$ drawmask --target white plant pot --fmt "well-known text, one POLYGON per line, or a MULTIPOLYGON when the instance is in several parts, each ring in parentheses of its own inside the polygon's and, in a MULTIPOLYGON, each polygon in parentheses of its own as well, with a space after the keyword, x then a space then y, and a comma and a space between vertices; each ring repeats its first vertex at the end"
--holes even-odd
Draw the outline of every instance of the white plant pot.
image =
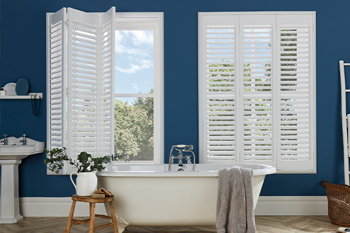
POLYGON ((97 188, 97 179, 96 172, 82 172, 78 173, 76 172, 72 172, 70 175, 71 182, 72 182, 76 190, 76 194, 80 196, 88 196, 92 195, 97 188), (77 175, 76 184, 74 182, 72 178, 73 173, 77 175))

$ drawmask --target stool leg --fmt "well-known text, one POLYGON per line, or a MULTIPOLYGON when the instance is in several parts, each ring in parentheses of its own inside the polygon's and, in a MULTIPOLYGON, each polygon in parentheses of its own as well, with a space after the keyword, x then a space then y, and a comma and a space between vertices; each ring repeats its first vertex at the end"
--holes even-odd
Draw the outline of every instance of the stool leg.
POLYGON ((73 200, 69 216, 67 223, 67 224, 66 228, 65 233, 70 233, 71 226, 72 224, 72 220, 75 208, 76 201, 73 200))
POLYGON ((90 203, 90 222, 89 233, 93 233, 96 231, 94 231, 95 215, 95 203, 90 203))
POLYGON ((111 217, 113 223, 113 227, 114 233, 119 233, 118 230, 118 228, 115 214, 113 205, 113 201, 109 202, 110 205, 111 217))

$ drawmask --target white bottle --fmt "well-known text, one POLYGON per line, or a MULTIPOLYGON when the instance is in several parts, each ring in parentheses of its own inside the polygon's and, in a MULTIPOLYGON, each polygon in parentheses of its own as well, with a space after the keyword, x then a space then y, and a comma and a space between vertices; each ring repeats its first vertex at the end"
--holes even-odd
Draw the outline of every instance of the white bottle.
POLYGON ((6 96, 6 90, 3 89, 3 86, 0 90, 0 96, 6 96))

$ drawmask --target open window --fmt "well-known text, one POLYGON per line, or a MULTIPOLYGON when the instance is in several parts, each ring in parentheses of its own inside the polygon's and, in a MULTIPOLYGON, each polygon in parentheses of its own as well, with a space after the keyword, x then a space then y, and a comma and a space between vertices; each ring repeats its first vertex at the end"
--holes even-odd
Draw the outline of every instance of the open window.
MULTIPOLYGON (((154 163, 163 163, 163 157, 163 17, 162 13, 116 13, 113 6, 107 13, 88 13, 69 8, 64 8, 57 12, 47 14, 47 131, 47 141, 48 149, 66 147, 69 155, 73 157, 84 151, 90 153, 94 156, 117 155, 125 156, 133 161, 138 161, 154 163), (152 55, 152 59, 143 59, 142 55, 138 54, 139 64, 138 68, 132 62, 129 72, 142 73, 147 66, 150 73, 144 81, 150 81, 150 90, 146 93, 131 93, 125 92, 136 78, 128 75, 123 76, 123 63, 128 60, 133 53, 146 53, 147 51, 152 55), (141 40, 147 39, 151 41, 151 46, 129 47, 120 43, 119 37, 120 33, 135 35, 141 40), (134 114, 126 114, 122 117, 121 105, 130 110, 134 114), (134 28, 140 20, 151 22, 147 25, 134 28), (125 59, 120 56, 120 51, 130 55, 125 59), (140 127, 143 127, 147 125, 144 134, 140 134, 140 127), (129 98, 130 101, 119 102, 124 98, 129 98), (148 143, 145 150, 143 146, 142 143, 148 143), (130 147, 142 149, 129 150, 130 147), (125 132, 132 128, 138 129, 125 132), (140 145, 135 147, 135 142, 140 145), (123 128, 123 124, 128 126, 123 128), (143 152, 147 149, 147 153, 143 152)), ((70 168, 66 167, 63 172, 69 172, 70 168)))

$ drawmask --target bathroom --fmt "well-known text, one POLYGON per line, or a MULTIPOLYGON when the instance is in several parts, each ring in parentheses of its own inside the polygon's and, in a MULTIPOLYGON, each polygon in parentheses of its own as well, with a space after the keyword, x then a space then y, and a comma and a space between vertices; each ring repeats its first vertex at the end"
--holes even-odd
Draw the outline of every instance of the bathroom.
MULTIPOLYGON (((344 27, 350 23, 349 11, 350 1, 319 1, 315 0, 286 2, 274 0, 266 1, 226 1, 222 0, 210 1, 205 0, 173 1, 152 0, 148 1, 135 0, 129 1, 54 0, 50 1, 40 0, 34 1, 2 0, 0 7, 0 87, 24 77, 30 82, 30 92, 44 93, 39 114, 34 117, 30 100, 0 100, 0 135, 6 134, 20 138, 25 133, 30 138, 47 143, 47 131, 46 42, 46 13, 59 11, 62 7, 70 7, 87 12, 105 12, 115 5, 117 12, 163 12, 164 22, 164 94, 163 102, 164 130, 163 142, 158 152, 165 164, 169 163, 169 151, 175 143, 193 144, 196 161, 200 161, 200 145, 198 73, 198 12, 268 12, 301 11, 316 12, 316 91, 316 131, 316 148, 315 152, 316 166, 313 172, 269 174, 265 180, 256 210, 257 216, 274 215, 327 215, 327 202, 325 189, 319 184, 322 179, 338 184, 344 184, 343 151, 341 123, 340 85, 338 60, 350 61, 350 32, 344 27)), ((69 197, 76 192, 67 175, 48 175, 46 166, 43 162, 46 156, 42 153, 25 158, 19 167, 19 193, 22 213, 24 217, 63 216, 60 211, 55 212, 55 201, 65 203, 69 212, 70 204, 69 197), (49 210, 43 210, 40 203, 53 204, 49 210)))

